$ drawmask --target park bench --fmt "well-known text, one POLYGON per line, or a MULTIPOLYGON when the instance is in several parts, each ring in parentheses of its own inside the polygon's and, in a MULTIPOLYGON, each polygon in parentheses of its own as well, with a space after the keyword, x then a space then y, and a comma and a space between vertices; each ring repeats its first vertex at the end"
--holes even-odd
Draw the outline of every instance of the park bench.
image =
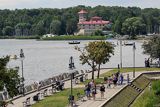
POLYGON ((56 93, 56 84, 52 84, 52 93, 56 93))
POLYGON ((33 101, 37 101, 36 102, 40 100, 40 93, 38 93, 34 96, 33 97, 33 101))
POLYGON ((159 67, 158 64, 159 63, 152 63, 151 62, 150 67, 159 67))
POLYGON ((47 97, 49 95, 47 93, 48 89, 46 89, 39 94, 41 94, 41 98, 47 97))
POLYGON ((84 98, 86 96, 79 93, 77 93, 77 96, 78 100, 83 101, 81 102, 85 101, 84 98))
POLYGON ((84 74, 84 72, 85 71, 81 70, 81 74, 84 74))
POLYGON ((44 92, 44 97, 47 97, 48 95, 47 91, 49 90, 47 89, 45 89, 44 92))
POLYGON ((68 100, 70 105, 75 105, 74 96, 73 95, 69 95, 68 100))
POLYGON ((30 107, 31 106, 30 101, 30 97, 28 97, 23 103, 23 107, 30 107))

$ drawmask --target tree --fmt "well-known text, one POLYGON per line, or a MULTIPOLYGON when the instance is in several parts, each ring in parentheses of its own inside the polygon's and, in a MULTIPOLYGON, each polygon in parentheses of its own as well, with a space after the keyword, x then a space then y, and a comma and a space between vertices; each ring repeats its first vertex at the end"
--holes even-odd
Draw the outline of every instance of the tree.
POLYGON ((110 57, 112 56, 110 55, 114 55, 114 48, 111 43, 103 41, 99 41, 98 43, 97 41, 95 42, 94 43, 96 53, 97 51, 95 59, 97 66, 98 64, 98 69, 97 78, 99 78, 100 70, 101 63, 102 64, 104 64, 109 61, 110 57))
POLYGON ((123 33, 129 35, 131 39, 134 39, 136 35, 140 33, 141 29, 142 30, 147 28, 145 28, 146 26, 143 21, 142 18, 138 17, 134 17, 126 19, 122 25, 122 29, 123 33))
POLYGON ((3 35, 2 30, 0 27, 0 36, 2 36, 3 35))
POLYGON ((143 50, 144 49, 143 53, 149 55, 150 55, 151 58, 155 59, 159 59, 160 62, 160 37, 158 36, 154 36, 151 38, 152 39, 147 42, 143 42, 145 43, 142 45, 143 50))
POLYGON ((83 50, 82 51, 79 47, 75 47, 75 49, 79 51, 81 53, 80 58, 81 63, 82 61, 82 65, 84 64, 88 64, 92 69, 92 79, 94 79, 94 71, 96 70, 97 64, 98 66, 98 75, 97 77, 99 78, 100 65, 103 63, 104 63, 108 62, 110 57, 111 57, 111 54, 113 54, 113 49, 114 49, 110 43, 103 41, 95 41, 93 42, 89 42, 89 44, 85 46, 83 50))
POLYGON ((8 57, 0 58, 0 79, 1 77, 0 82, 0 90, 3 90, 3 86, 5 85, 8 91, 10 97, 14 97, 14 96, 18 95, 19 91, 18 93, 18 88, 20 81, 19 75, 18 74, 18 70, 12 69, 8 69, 6 66, 9 61, 9 57, 7 56, 8 57))
POLYGON ((122 22, 121 21, 117 19, 115 22, 113 29, 113 31, 119 34, 121 34, 122 22))
POLYGON ((67 34, 74 34, 75 30, 76 32, 77 26, 77 21, 74 19, 69 19, 66 24, 66 30, 67 34))
POLYGON ((30 32, 31 25, 28 23, 19 23, 15 26, 15 30, 16 36, 28 36, 30 32))
POLYGON ((61 30, 61 22, 58 20, 53 20, 51 24, 50 25, 50 33, 54 34, 59 35, 61 30))
POLYGON ((104 35, 102 31, 100 30, 96 30, 94 33, 94 35, 99 36, 103 36, 104 35))
POLYGON ((41 35, 45 34, 44 21, 42 19, 41 22, 40 20, 36 26, 35 31, 37 35, 41 35))
POLYGON ((5 26, 7 27, 3 28, 2 33, 3 31, 3 35, 8 36, 13 36, 14 32, 14 28, 10 26, 5 26))

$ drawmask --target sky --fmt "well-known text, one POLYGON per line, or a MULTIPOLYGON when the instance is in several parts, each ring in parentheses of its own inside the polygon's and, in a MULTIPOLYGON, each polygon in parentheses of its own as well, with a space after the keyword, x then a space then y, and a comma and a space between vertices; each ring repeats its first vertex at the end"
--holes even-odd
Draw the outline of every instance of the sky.
POLYGON ((28 8, 26 9, 39 8, 65 8, 80 5, 92 6, 93 7, 98 5, 111 6, 124 6, 122 7, 134 6, 142 8, 159 8, 160 10, 160 0, 0 0, 0 9, 21 9, 28 8))

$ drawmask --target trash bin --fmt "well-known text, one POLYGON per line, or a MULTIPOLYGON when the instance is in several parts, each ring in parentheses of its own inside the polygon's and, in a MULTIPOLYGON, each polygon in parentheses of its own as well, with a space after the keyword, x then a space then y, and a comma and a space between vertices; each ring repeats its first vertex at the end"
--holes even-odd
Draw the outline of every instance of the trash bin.
POLYGON ((33 101, 38 101, 38 95, 34 95, 36 96, 33 96, 33 101))
POLYGON ((68 97, 69 103, 73 103, 74 99, 74 96, 73 95, 69 95, 69 99, 68 97))
POLYGON ((81 82, 85 81, 83 80, 83 76, 80 77, 80 82, 81 82))

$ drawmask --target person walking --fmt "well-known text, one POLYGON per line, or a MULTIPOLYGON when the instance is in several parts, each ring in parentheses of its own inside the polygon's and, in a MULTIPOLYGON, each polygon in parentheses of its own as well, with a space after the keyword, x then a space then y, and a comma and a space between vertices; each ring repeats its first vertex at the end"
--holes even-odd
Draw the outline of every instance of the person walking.
POLYGON ((87 99, 91 100, 90 99, 91 87, 90 83, 88 83, 86 87, 86 93, 87 99))
POLYGON ((127 75, 127 82, 129 85, 130 82, 130 78, 128 73, 127 75))
POLYGON ((112 79, 109 75, 107 83, 107 88, 111 88, 111 85, 112 79))
POLYGON ((116 87, 118 79, 117 78, 115 74, 113 77, 113 81, 114 87, 112 88, 116 87))
POLYGON ((96 86, 95 86, 93 87, 92 88, 92 95, 94 101, 96 97, 96 86))
POLYGON ((123 74, 121 72, 120 77, 120 83, 122 86, 124 79, 124 78, 123 74))
POLYGON ((103 83, 100 87, 101 97, 101 99, 104 98, 105 87, 103 83))

